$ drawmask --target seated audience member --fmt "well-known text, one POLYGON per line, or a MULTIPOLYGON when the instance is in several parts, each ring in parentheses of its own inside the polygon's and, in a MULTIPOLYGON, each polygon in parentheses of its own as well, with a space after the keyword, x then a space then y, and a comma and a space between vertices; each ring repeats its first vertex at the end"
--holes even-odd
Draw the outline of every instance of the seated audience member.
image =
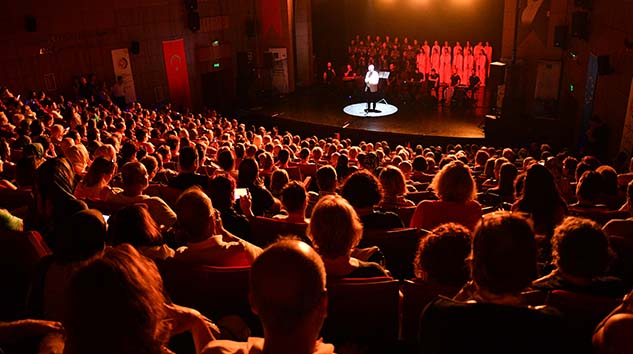
POLYGON ((613 167, 606 165, 600 166, 596 171, 601 176, 602 184, 601 194, 599 198, 598 204, 603 204, 607 206, 610 210, 617 210, 622 206, 623 199, 619 193, 618 186, 618 180, 617 173, 613 167))
POLYGON ((569 351, 562 319, 554 311, 547 307, 533 308, 526 305, 520 293, 529 286, 536 275, 537 263, 537 249, 533 230, 527 220, 509 213, 498 213, 483 218, 474 231, 470 261, 472 281, 456 298, 467 302, 438 298, 428 305, 421 316, 419 338, 419 353, 431 354, 436 353, 564 353, 569 351))
POLYGON ((143 164, 139 162, 128 162, 121 168, 121 172, 123 188, 122 192, 109 196, 106 201, 116 204, 125 205, 139 203, 147 205, 149 213, 158 224, 166 227, 170 227, 176 222, 177 218, 174 212, 160 197, 150 196, 143 194, 144 190, 148 187, 149 183, 147 171, 143 164))
POLYGON ((64 352, 70 354, 91 353, 100 354, 123 353, 172 353, 165 347, 171 336, 189 331, 192 336, 197 354, 219 334, 217 327, 195 310, 167 303, 165 299, 162 280, 155 264, 138 253, 132 246, 125 244, 107 250, 83 264, 72 277, 67 293, 67 308, 63 323, 66 332, 66 346, 64 352))
POLYGON ((163 260, 174 256, 175 252, 164 243, 160 229, 143 204, 134 204, 122 208, 112 215, 108 221, 108 244, 117 245, 126 243, 132 245, 143 255, 151 259, 159 259, 163 260))
POLYGON ((631 339, 631 333, 633 333, 633 292, 630 292, 624 299, 621 305, 608 315, 597 327, 593 337, 593 343, 597 354, 633 354, 633 342, 631 339))
POLYGON ((352 256, 352 252, 359 243, 363 232, 363 226, 353 207, 344 199, 337 195, 330 195, 322 198, 316 205, 313 210, 307 232, 317 251, 323 259, 328 277, 339 278, 367 278, 385 276, 390 275, 383 267, 376 263, 362 261, 352 256))
POLYGON ((235 169, 235 159, 232 151, 227 147, 221 147, 217 155, 217 163, 221 170, 217 172, 223 172, 228 174, 235 179, 237 178, 237 172, 235 169))
POLYGON ((225 229, 231 233, 245 240, 250 240, 251 235, 249 218, 253 217, 251 206, 251 198, 248 193, 237 200, 240 205, 241 214, 234 207, 236 200, 235 194, 236 192, 236 182, 231 176, 224 174, 218 174, 211 179, 208 193, 214 206, 220 213, 222 220, 222 224, 225 229))
POLYGON ((64 158, 47 159, 37 170, 34 178, 33 194, 34 198, 33 203, 30 207, 24 221, 24 230, 37 230, 42 236, 51 249, 55 250, 58 234, 69 218, 77 212, 86 209, 88 205, 74 197, 74 171, 69 161, 64 158))
POLYGON ((271 194, 276 198, 281 198, 281 193, 283 188, 288 184, 290 180, 287 171, 283 169, 278 169, 273 171, 270 177, 270 190, 271 194))
POLYGON ((74 194, 78 199, 104 200, 108 199, 108 197, 120 191, 113 191, 113 188, 108 185, 116 172, 116 166, 114 162, 102 157, 98 157, 93 162, 81 182, 77 184, 74 194))
POLYGON ((410 223, 410 227, 421 228, 429 230, 445 223, 452 222, 460 224, 472 230, 481 218, 482 214, 482 209, 479 203, 475 200, 476 194, 476 185, 468 167, 460 161, 453 161, 444 166, 433 179, 430 186, 435 192, 439 199, 438 201, 424 200, 418 204, 410 223))
POLYGON ((195 172, 198 170, 199 164, 199 158, 197 150, 193 147, 185 146, 180 151, 178 159, 179 172, 178 175, 171 180, 168 185, 173 188, 185 190, 193 186, 198 186, 205 190, 208 188, 209 182, 209 177, 195 172))
POLYGON ((378 179, 368 170, 360 170, 349 176, 344 183, 341 189, 341 196, 347 200, 349 204, 353 206, 363 225, 364 229, 392 229, 405 227, 398 215, 392 212, 383 212, 376 209, 382 198, 382 188, 378 179))
MULTIPOLYGON (((605 225, 603 229, 606 235, 611 236, 613 235, 626 237, 633 238, 633 217, 625 219, 617 219, 611 220, 605 225)), ((633 206, 633 180, 627 185, 627 200, 624 206, 619 210, 624 211, 628 211, 631 216, 633 216, 633 208, 630 206, 633 206)))
POLYGON ((259 179, 259 168, 255 159, 249 158, 245 158, 241 163, 238 169, 238 179, 237 188, 248 188, 250 194, 252 199, 252 211, 255 216, 263 216, 265 211, 270 211, 279 210, 280 204, 272 195, 261 183, 259 179))
POLYGON ((533 282, 532 288, 545 291, 558 290, 564 290, 598 296, 615 297, 623 296, 626 291, 621 281, 617 278, 605 276, 610 260, 609 242, 599 225, 591 220, 574 217, 567 217, 563 223, 556 228, 552 241, 553 264, 557 267, 550 274, 533 282))
POLYGON ((202 353, 207 354, 244 353, 305 353, 332 354, 335 348, 329 344, 324 344, 320 339, 320 330, 327 313, 326 272, 322 261, 316 252, 303 242, 291 240, 282 240, 270 246, 257 258, 252 267, 250 281, 250 299, 253 312, 259 316, 263 327, 264 338, 250 337, 247 342, 237 342, 222 340, 211 341, 202 353))
POLYGON ((432 230, 431 233, 421 240, 419 245, 414 263, 415 274, 417 279, 421 279, 436 284, 453 288, 457 291, 463 287, 470 279, 467 260, 471 251, 471 231, 462 226, 452 223, 447 223, 439 226, 432 230))
POLYGON ((307 198, 307 194, 305 189, 302 184, 296 181, 292 181, 283 188, 281 192, 282 211, 286 211, 286 214, 276 215, 273 218, 293 223, 308 223, 309 219, 306 218, 307 198))
POLYGON ((66 293, 71 275, 80 265, 84 261, 105 249, 106 235, 106 225, 102 215, 99 211, 92 209, 77 212, 69 218, 68 222, 63 227, 64 232, 61 232, 53 255, 42 259, 33 278, 27 306, 29 314, 33 317, 50 320, 61 321, 63 317, 66 293))
POLYGON ((379 207, 385 210, 392 210, 401 207, 406 207, 415 206, 415 203, 410 200, 406 199, 405 195, 407 191, 405 179, 403 173, 396 167, 388 166, 383 168, 379 175, 380 184, 383 188, 384 194, 379 207))
POLYGON ((203 265, 223 267, 250 266, 255 258, 261 253, 261 249, 227 232, 223 227, 219 211, 214 208, 210 199, 199 188, 193 187, 184 192, 177 200, 175 209, 178 216, 178 223, 183 232, 186 245, 177 249, 174 258, 189 263, 203 265))
POLYGON ((109 144, 105 144, 100 146, 95 150, 94 155, 94 159, 101 157, 113 162, 116 162, 116 151, 113 145, 109 144))
POLYGON ((82 176, 86 173, 86 169, 90 162, 88 158, 87 151, 85 155, 83 151, 79 145, 72 145, 65 153, 65 157, 69 159, 72 164, 74 171, 77 176, 82 176))
POLYGON ((578 182, 576 189, 576 195, 578 202, 569 206, 571 209, 606 209, 606 206, 600 203, 603 181, 599 173, 595 171, 588 170, 583 173, 578 182))
POLYGON ((331 165, 326 165, 321 167, 317 170, 316 177, 316 184, 318 188, 318 193, 312 191, 308 192, 308 200, 307 215, 310 215, 312 210, 314 206, 321 198, 327 195, 335 195, 337 186, 337 175, 336 170, 331 165))
POLYGON ((562 222, 568 212, 567 205, 561 196, 551 173, 543 166, 537 163, 533 163, 527 170, 523 184, 522 192, 519 198, 512 206, 512 210, 529 214, 534 226, 535 232, 539 235, 544 235, 550 237, 553 233, 555 227, 562 222))
POLYGON ((496 194, 500 196, 503 202, 514 203, 515 199, 515 188, 514 183, 516 178, 518 174, 518 170, 514 164, 507 162, 500 167, 498 183, 498 186, 490 189, 487 192, 496 194))

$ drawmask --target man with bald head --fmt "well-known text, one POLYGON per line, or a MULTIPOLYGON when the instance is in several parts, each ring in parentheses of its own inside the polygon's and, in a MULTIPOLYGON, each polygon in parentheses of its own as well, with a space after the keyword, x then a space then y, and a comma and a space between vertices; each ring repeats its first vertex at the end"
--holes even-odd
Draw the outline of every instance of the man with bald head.
POLYGON ((319 339, 319 333, 327 313, 326 273, 322 260, 311 247, 301 241, 285 239, 270 246, 253 262, 251 270, 249 298, 253 312, 259 316, 264 330, 264 338, 250 337, 247 342, 237 342, 222 340, 213 341, 203 350, 203 354, 221 353, 226 354, 268 353, 283 354, 326 354, 333 353, 334 347, 330 344, 324 344, 319 339))
POLYGON ((178 199, 175 206, 179 226, 184 231, 183 235, 186 245, 177 249, 174 258, 187 263, 200 265, 224 267, 250 266, 255 258, 262 252, 260 248, 233 235, 224 229, 219 211, 214 208, 211 200, 198 186, 187 189, 178 199))

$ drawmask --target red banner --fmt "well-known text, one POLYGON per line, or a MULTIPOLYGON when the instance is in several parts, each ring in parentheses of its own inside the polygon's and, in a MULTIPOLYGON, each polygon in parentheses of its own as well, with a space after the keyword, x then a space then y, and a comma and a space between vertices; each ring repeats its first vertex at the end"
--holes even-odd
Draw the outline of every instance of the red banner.
POLYGON ((191 107, 191 100, 189 80, 183 39, 177 39, 179 40, 167 41, 163 41, 163 48, 166 71, 168 82, 171 101, 174 107, 184 106, 185 107, 191 107))
POLYGON ((280 2, 277 0, 261 0, 262 22, 262 29, 264 37, 270 37, 275 38, 281 35, 282 19, 280 2))

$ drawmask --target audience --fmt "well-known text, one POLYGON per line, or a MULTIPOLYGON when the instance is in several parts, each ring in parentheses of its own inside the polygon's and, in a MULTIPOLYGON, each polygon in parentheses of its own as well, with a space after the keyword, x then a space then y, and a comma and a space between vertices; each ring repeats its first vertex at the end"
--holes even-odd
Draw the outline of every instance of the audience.
POLYGON ((261 249, 227 232, 223 227, 219 211, 214 208, 210 199, 198 187, 192 187, 184 192, 178 199, 175 207, 178 218, 178 224, 184 233, 185 246, 178 248, 174 257, 177 260, 192 264, 227 267, 250 266, 255 258, 261 253, 261 249))
POLYGON ((507 213, 492 214, 481 220, 474 232, 470 261, 472 281, 454 300, 439 298, 430 303, 423 312, 420 323, 419 353, 463 353, 467 352, 480 353, 561 353, 568 352, 567 337, 562 319, 555 311, 549 308, 531 308, 524 303, 521 292, 528 288, 536 275, 536 261, 537 249, 533 230, 528 221, 521 217, 507 213))
POLYGON ((320 331, 327 314, 326 270, 318 254, 305 243, 294 240, 282 240, 270 246, 259 256, 252 266, 250 280, 250 301, 253 312, 259 316, 264 330, 264 338, 249 337, 247 342, 237 342, 222 340, 211 341, 204 350, 202 354, 229 353, 311 353, 329 354, 334 352, 334 346, 323 343, 320 339, 320 331))
POLYGON ((123 188, 121 192, 110 196, 107 201, 115 204, 124 205, 139 203, 146 205, 151 216, 158 224, 167 227, 171 227, 177 220, 176 215, 172 209, 159 197, 142 194, 149 185, 149 177, 146 169, 142 163, 136 161, 127 163, 121 168, 121 172, 123 188))
POLYGON ((283 220, 294 223, 308 223, 309 219, 306 218, 307 199, 307 194, 303 185, 296 181, 292 181, 283 188, 281 192, 281 200, 283 208, 282 211, 285 211, 285 214, 274 215, 275 219, 283 220))
POLYGON ((401 228, 404 226, 399 216, 392 212, 384 212, 377 209, 382 199, 382 187, 378 179, 368 170, 360 170, 350 175, 345 181, 341 189, 341 196, 346 199, 353 208, 360 219, 365 230, 388 229, 401 228))
POLYGON ((80 199, 103 200, 107 199, 118 191, 113 191, 113 188, 109 185, 116 172, 116 163, 103 157, 97 157, 92 163, 85 176, 83 177, 81 182, 75 187, 74 196, 80 199))
POLYGON ((342 197, 335 195, 330 195, 322 198, 314 207, 307 233, 314 245, 316 250, 322 257, 329 278, 367 278, 383 276, 390 275, 381 265, 371 262, 365 262, 353 257, 352 252, 359 243, 363 233, 363 226, 353 207, 342 197))
POLYGON ((475 200, 476 194, 476 187, 475 182, 468 167, 460 161, 454 161, 445 165, 434 178, 430 186, 438 197, 438 201, 428 200, 423 200, 417 207, 409 226, 423 229, 430 230, 444 223, 452 222, 460 224, 472 230, 481 217, 482 213, 481 205, 475 200))

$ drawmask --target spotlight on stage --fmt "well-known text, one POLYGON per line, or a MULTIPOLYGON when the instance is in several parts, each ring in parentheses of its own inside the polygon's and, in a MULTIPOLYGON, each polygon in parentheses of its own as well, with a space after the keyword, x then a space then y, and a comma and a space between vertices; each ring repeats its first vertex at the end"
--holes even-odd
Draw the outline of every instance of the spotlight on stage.
POLYGON ((383 99, 376 103, 376 109, 372 111, 366 111, 367 103, 361 103, 351 104, 345 107, 343 110, 346 114, 357 117, 367 118, 371 118, 382 117, 392 115, 398 112, 398 108, 395 106, 387 103, 386 100, 383 99))

